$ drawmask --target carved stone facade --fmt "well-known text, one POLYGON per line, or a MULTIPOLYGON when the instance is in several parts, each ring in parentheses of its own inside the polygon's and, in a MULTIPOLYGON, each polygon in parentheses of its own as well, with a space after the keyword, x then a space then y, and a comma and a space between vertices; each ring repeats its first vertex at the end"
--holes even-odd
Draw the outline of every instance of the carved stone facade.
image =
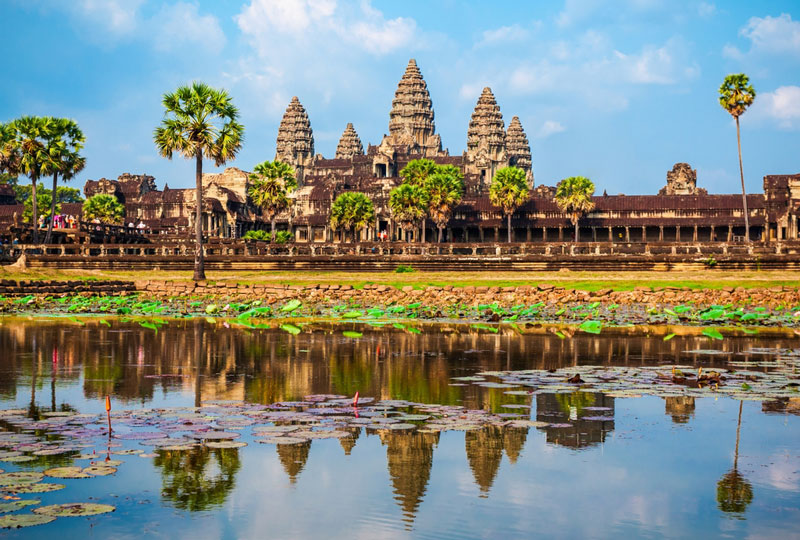
POLYGON ((298 182, 302 184, 306 171, 312 166, 314 155, 314 139, 308 115, 298 98, 294 96, 289 104, 281 121, 278 132, 275 159, 288 163, 294 168, 297 173, 298 182))
POLYGON ((708 194, 706 190, 701 188, 697 188, 697 174, 695 169, 694 171, 688 163, 676 163, 671 171, 667 171, 667 185, 659 191, 659 195, 703 195, 708 194))
POLYGON ((467 149, 465 153, 465 173, 475 174, 479 176, 479 185, 481 190, 488 190, 489 185, 497 170, 508 165, 508 156, 506 150, 505 126, 500 109, 490 88, 485 87, 477 103, 471 118, 467 134, 467 149))
POLYGON ((335 155, 335 159, 349 159, 357 155, 359 156, 364 155, 364 151, 362 143, 357 133, 354 128, 352 123, 348 123, 339 141, 335 155))
MULTIPOLYGON (((351 123, 346 127, 332 159, 316 154, 309 115, 296 97, 291 100, 278 130, 276 159, 289 163, 297 172, 299 187, 292 195, 293 207, 277 217, 278 228, 292 230, 298 242, 341 239, 341 233, 328 227, 331 204, 340 193, 356 191, 365 193, 375 203, 376 223, 362 231, 362 240, 375 240, 380 232, 387 232, 391 240, 406 239, 407 235, 393 220, 388 204, 390 191, 401 183, 400 172, 411 160, 425 158, 459 168, 464 173, 465 194, 444 231, 445 241, 476 242, 505 238, 506 219, 488 198, 488 188, 495 172, 510 164, 526 170, 532 188, 530 200, 515 212, 511 220, 514 241, 548 241, 569 240, 575 232, 568 215, 562 213, 554 201, 555 187, 543 185, 534 188, 530 144, 518 116, 514 116, 506 129, 500 108, 490 88, 483 88, 469 123, 466 151, 458 155, 450 155, 435 132, 433 107, 428 88, 414 60, 410 61, 399 83, 389 116, 389 132, 378 145, 367 144, 366 150, 351 123)), ((594 210, 581 218, 578 234, 580 241, 651 242, 683 241, 733 241, 744 235, 741 194, 709 195, 697 185, 697 173, 686 163, 677 163, 667 175, 667 186, 656 196, 596 195, 594 210)), ((152 176, 123 175, 117 180, 88 181, 85 188, 87 196, 97 192, 113 194, 125 203, 128 216, 145 221, 148 226, 173 231, 193 224, 194 190, 156 190, 152 176)), ((205 197, 204 226, 211 235, 238 236, 249 230, 269 227, 247 197, 248 173, 232 167, 219 174, 204 174, 205 197)), ((764 178, 764 193, 747 195, 753 239, 799 239, 798 220, 800 213, 800 175, 764 178)), ((427 220, 425 237, 434 238, 434 226, 427 220)), ((414 241, 422 236, 420 226, 410 234, 414 241)))

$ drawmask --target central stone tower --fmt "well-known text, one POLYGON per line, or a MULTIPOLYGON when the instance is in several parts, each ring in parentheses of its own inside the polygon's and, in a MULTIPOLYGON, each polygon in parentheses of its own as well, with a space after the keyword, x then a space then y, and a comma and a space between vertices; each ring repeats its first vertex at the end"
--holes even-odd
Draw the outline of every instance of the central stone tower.
POLYGON ((465 164, 465 172, 479 175, 479 187, 483 190, 487 189, 496 171, 508 164, 508 158, 506 150, 506 136, 504 123, 500 108, 490 88, 486 87, 479 98, 470 121, 467 136, 467 146, 465 164))
POLYGON ((409 153, 418 153, 428 157, 443 155, 440 136, 435 134, 434 113, 430 96, 425 82, 415 60, 411 59, 402 78, 398 84, 390 113, 389 133, 380 146, 387 144, 392 147, 404 146, 408 148, 409 153))
POLYGON ((314 151, 314 139, 308 115, 296 95, 289 104, 281 121, 278 132, 275 159, 289 164, 295 169, 298 182, 301 186, 306 172, 313 165, 314 151))

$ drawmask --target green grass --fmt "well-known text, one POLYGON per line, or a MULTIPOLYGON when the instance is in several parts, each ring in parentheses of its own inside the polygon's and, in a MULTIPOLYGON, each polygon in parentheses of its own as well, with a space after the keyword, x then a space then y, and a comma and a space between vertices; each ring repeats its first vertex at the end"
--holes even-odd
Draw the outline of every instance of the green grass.
MULTIPOLYGON (((270 284, 293 285, 328 284, 349 285, 359 289, 368 284, 383 284, 400 288, 410 285, 418 289, 430 286, 495 286, 499 287, 533 285, 548 283, 556 286, 587 291, 609 288, 616 290, 631 290, 637 286, 662 287, 687 287, 691 289, 720 289, 724 287, 766 288, 778 286, 800 287, 800 279, 795 271, 727 272, 715 271, 635 272, 621 272, 614 274, 599 272, 430 272, 419 271, 399 274, 393 271, 381 272, 325 272, 303 271, 281 272, 207 272, 208 281, 232 281, 243 284, 270 284)), ((184 272, 64 271, 37 269, 25 272, 13 271, 0 267, 0 279, 33 280, 101 280, 105 279, 124 280, 166 280, 189 281, 193 275, 188 271, 184 272)))

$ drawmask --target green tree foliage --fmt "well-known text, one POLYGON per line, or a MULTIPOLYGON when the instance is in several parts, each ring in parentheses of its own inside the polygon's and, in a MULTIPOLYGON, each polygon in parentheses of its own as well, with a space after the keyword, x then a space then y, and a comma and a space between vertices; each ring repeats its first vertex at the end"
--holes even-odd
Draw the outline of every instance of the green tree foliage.
POLYGON ((275 230, 275 218, 281 212, 289 208, 292 201, 288 198, 288 194, 298 188, 294 170, 287 164, 276 160, 275 162, 265 161, 255 166, 254 171, 249 177, 252 183, 248 190, 248 194, 254 204, 262 209, 270 221, 270 231, 274 236, 275 230))
MULTIPOLYGON (((58 186, 56 192, 56 203, 82 203, 84 200, 79 189, 63 186, 58 186)), ((32 192, 32 186, 29 184, 21 185, 12 183, 16 198, 19 203, 24 203, 30 199, 32 192)), ((40 193, 45 193, 52 197, 52 190, 40 186, 37 190, 37 195, 40 193)))
POLYGON ((719 90, 719 104, 735 119, 737 134, 737 144, 745 222, 745 241, 750 242, 749 227, 749 218, 743 172, 739 118, 754 101, 756 93, 746 74, 732 74, 726 76, 719 90))
POLYGON ((92 220, 97 219, 101 222, 107 224, 121 224, 125 214, 125 208, 114 196, 105 194, 96 194, 85 201, 83 205, 83 214, 84 220, 92 220))
MULTIPOLYGON (((73 120, 61 118, 55 118, 52 124, 49 140, 49 148, 50 162, 46 169, 53 179, 53 185, 52 192, 58 194, 57 186, 59 174, 63 180, 68 181, 85 168, 86 158, 80 155, 85 140, 85 136, 73 120)), ((49 243, 52 234, 53 220, 49 220, 45 243, 49 243)), ((56 198, 51 197, 51 215, 55 214, 56 198)))
POLYGON ((555 197, 555 201, 560 209, 564 212, 570 214, 570 220, 575 230, 575 241, 578 242, 578 224, 580 217, 594 208, 594 203, 592 200, 595 188, 593 183, 590 179, 580 176, 566 178, 562 180, 557 184, 555 197))
POLYGON ((404 183, 390 191, 389 206, 394 220, 399 223, 402 229, 407 231, 412 229, 416 226, 417 222, 425 216, 426 212, 424 192, 421 187, 414 185, 404 183))
MULTIPOLYGON (((49 117, 24 116, 13 121, 10 128, 13 133, 4 135, 4 138, 10 138, 10 142, 5 143, 14 157, 16 173, 30 178, 32 189, 30 218, 29 223, 38 223, 39 207, 39 199, 36 195, 37 183, 41 177, 50 174, 56 165, 50 156, 50 150, 53 134, 56 129, 56 120, 49 117)), ((33 242, 38 244, 38 227, 33 227, 33 242)))
POLYGON ((507 218, 508 238, 509 244, 512 240, 511 216, 517 208, 525 203, 528 199, 530 190, 527 181, 525 172, 521 169, 512 166, 503 168, 497 171, 490 185, 489 196, 493 205, 501 207, 507 218))
POLYGON ((17 177, 20 173, 21 152, 16 140, 16 130, 12 123, 6 124, 0 123, 0 183, 5 184, 16 184, 17 177))
POLYGON ((352 238, 355 243, 356 240, 356 233, 363 229, 374 221, 375 217, 374 205, 366 194, 358 192, 346 192, 339 195, 335 200, 331 208, 330 225, 334 230, 341 229, 352 232, 352 238))
POLYGON ((400 175, 403 179, 403 183, 404 183, 421 187, 427 178, 436 171, 437 167, 433 161, 426 159, 418 159, 410 161, 400 172, 400 175))
POLYGON ((201 82, 195 82, 188 86, 181 86, 174 92, 165 94, 162 101, 165 111, 165 116, 161 124, 154 132, 154 142, 160 154, 170 160, 176 151, 186 158, 195 160, 196 184, 195 251, 194 280, 205 280, 204 265, 202 221, 203 196, 202 191, 202 166, 204 157, 212 160, 219 166, 234 158, 240 149, 243 140, 244 126, 237 121, 238 111, 226 91, 215 89, 201 82))
MULTIPOLYGON (((39 189, 36 194, 36 207, 42 210, 36 213, 36 222, 32 219, 34 212, 33 197, 29 196, 24 202, 23 217, 22 215, 23 222, 29 224, 36 223, 38 229, 38 221, 39 217, 43 217, 47 220, 51 221, 52 197, 51 190, 39 189)), ((55 204, 55 213, 60 213, 60 204, 55 204)))
POLYGON ((443 229, 449 219, 453 209, 461 200, 464 190, 464 185, 459 173, 458 177, 451 173, 437 171, 433 174, 429 175, 423 184, 424 198, 428 211, 438 230, 438 242, 441 242, 443 229))

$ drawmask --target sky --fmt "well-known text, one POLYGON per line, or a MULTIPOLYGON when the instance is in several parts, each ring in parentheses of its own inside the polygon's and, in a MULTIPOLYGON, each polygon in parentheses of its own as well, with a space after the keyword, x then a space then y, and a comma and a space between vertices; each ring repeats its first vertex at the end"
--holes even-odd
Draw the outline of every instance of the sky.
POLYGON ((655 194, 665 183, 666 173, 677 162, 687 162, 698 171, 698 185, 715 194, 740 192, 735 123, 718 102, 718 88, 727 73, 747 73, 758 94, 755 103, 741 118, 743 161, 748 192, 761 192, 764 174, 800 174, 800 5, 797 1, 595 0, 472 2, 449 0, 360 1, 328 0, 68 0, 0 0, 0 21, 6 52, 0 95, 0 123, 25 115, 47 115, 74 118, 86 134, 87 167, 71 184, 80 188, 87 179, 114 178, 125 172, 154 175, 158 186, 191 187, 194 181, 194 164, 177 156, 171 161, 159 157, 151 135, 163 117, 162 95, 196 79, 230 92, 245 127, 245 144, 231 165, 248 171, 261 161, 274 159, 278 124, 292 96, 297 95, 309 114, 317 152, 332 158, 344 126, 351 121, 364 143, 378 144, 387 131, 392 98, 409 59, 414 57, 430 89, 437 130, 452 156, 464 152, 469 119, 483 87, 492 87, 507 126, 513 115, 519 116, 531 144, 535 184, 553 185, 567 176, 582 175, 593 179, 598 193, 655 194))

